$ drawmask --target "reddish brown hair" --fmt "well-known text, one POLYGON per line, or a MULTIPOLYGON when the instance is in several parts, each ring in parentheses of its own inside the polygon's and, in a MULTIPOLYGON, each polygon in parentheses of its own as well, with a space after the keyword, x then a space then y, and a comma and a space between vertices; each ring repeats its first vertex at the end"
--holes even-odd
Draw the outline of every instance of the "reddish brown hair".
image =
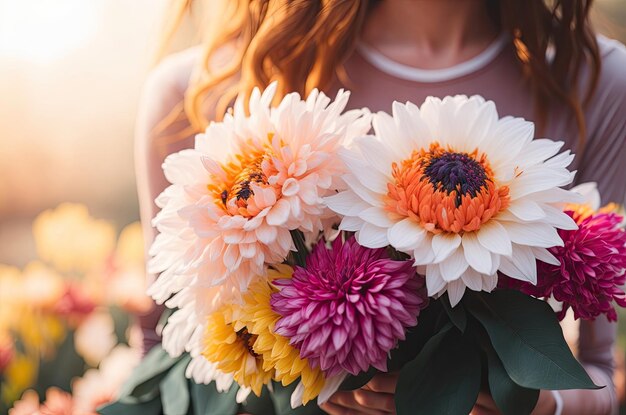
MULTIPOLYGON (((221 0, 212 6, 221 8, 211 12, 220 19, 206 26, 212 28, 203 38, 204 54, 197 76, 192 79, 184 99, 184 111, 193 128, 197 131, 204 129, 208 122, 202 111, 202 103, 208 100, 214 101, 218 114, 222 114, 238 93, 247 98, 255 85, 264 88, 273 80, 279 80, 280 89, 277 99, 291 90, 306 94, 315 87, 323 89, 330 84, 353 49, 368 12, 378 0, 221 0), (217 50, 227 44, 235 45, 236 50, 228 64, 216 69, 210 66, 211 59, 217 50)), ((569 106, 577 122, 581 138, 585 136, 583 107, 595 90, 600 69, 600 60, 597 43, 589 22, 589 13, 592 0, 486 0, 489 11, 502 30, 510 33, 520 64, 533 92, 537 117, 540 126, 544 124, 551 105, 556 102, 569 106), (591 75, 584 98, 579 96, 576 87, 583 62, 589 63, 591 75)), ((191 8, 192 0, 180 0, 174 28, 185 12, 191 8)))

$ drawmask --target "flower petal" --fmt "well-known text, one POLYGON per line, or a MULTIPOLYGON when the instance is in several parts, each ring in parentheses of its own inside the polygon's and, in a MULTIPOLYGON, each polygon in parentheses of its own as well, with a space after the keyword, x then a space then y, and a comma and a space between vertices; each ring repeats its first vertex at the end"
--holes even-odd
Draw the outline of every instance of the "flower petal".
POLYGON ((390 245, 401 250, 408 250, 414 247, 423 241, 426 234, 425 230, 411 219, 410 218, 406 218, 396 223, 387 231, 387 235, 390 245))
POLYGON ((490 251, 481 245, 475 232, 464 233, 462 238, 462 242, 465 258, 471 267, 478 272, 482 274, 489 274, 491 271, 492 263, 490 251))
POLYGON ((470 289, 474 291, 481 291, 483 288, 483 274, 478 273, 478 272, 471 268, 469 268, 462 274, 461 278, 465 285, 470 289))
POLYGON ((496 220, 491 220, 481 226, 477 233, 477 237, 482 246, 494 253, 504 255, 510 255, 512 251, 511 242, 510 238, 504 227, 496 220))
POLYGON ((464 254, 463 249, 457 249, 453 254, 443 261, 439 263, 439 267, 443 280, 449 282, 457 279, 467 270, 469 265, 465 258, 464 254))
POLYGON ((435 265, 428 265, 426 268, 426 275, 425 277, 428 295, 433 296, 440 292, 446 285, 446 281, 442 277, 440 269, 438 265, 434 264, 435 265))
POLYGON ((360 198, 353 192, 348 190, 323 198, 326 204, 333 212, 346 216, 356 216, 362 210, 366 209, 371 206, 360 198))
POLYGON ((366 222, 382 228, 391 228, 396 223, 390 219, 387 211, 379 207, 371 207, 359 212, 358 216, 366 222))
POLYGON ((556 229, 550 225, 541 223, 526 223, 504 222, 504 226, 512 242, 522 245, 541 247, 548 248, 556 246, 563 246, 563 242, 556 229))
POLYGON ((388 245, 387 233, 386 229, 378 227, 374 225, 368 223, 364 223, 362 227, 357 231, 356 236, 357 240, 359 244, 365 247, 372 248, 380 248, 384 247, 388 245))
POLYGON ((280 199, 276 203, 270 210, 266 218, 267 224, 271 226, 281 226, 285 224, 289 218, 290 208, 290 204, 286 200, 280 199))
POLYGON ((466 286, 460 278, 456 280, 448 283, 447 287, 447 291, 449 298, 451 306, 454 307, 459 303, 463 296, 466 288, 466 286))
POLYGON ((454 233, 440 233, 433 236, 432 241, 432 248, 435 255, 434 264, 442 261, 452 254, 459 246, 461 243, 461 238, 458 234, 454 233))

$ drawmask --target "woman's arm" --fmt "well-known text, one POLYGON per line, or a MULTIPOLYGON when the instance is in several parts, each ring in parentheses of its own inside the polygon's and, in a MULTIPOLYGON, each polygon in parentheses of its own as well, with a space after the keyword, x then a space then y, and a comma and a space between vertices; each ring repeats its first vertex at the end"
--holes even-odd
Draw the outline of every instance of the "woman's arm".
MULTIPOLYGON (((184 117, 176 117, 171 123, 169 119, 172 115, 176 116, 182 102, 185 90, 189 81, 191 70, 198 54, 196 50, 190 49, 167 58, 150 73, 145 83, 140 101, 135 132, 135 169, 142 227, 144 236, 146 257, 156 233, 150 222, 159 210, 153 201, 168 185, 161 166, 167 155, 192 146, 193 137, 184 132, 189 129, 189 124, 184 117)), ((145 353, 161 341, 156 331, 156 326, 164 307, 154 304, 151 310, 140 316, 140 323, 143 334, 143 349, 145 353)), ((157 276, 147 275, 148 283, 152 283, 157 276)))

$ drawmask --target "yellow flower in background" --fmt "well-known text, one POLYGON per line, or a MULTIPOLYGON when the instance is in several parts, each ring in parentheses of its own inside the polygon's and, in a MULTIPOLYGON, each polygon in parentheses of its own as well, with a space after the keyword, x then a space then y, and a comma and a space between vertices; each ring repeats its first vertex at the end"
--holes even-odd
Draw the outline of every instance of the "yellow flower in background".
POLYGON ((152 305, 152 301, 146 293, 147 286, 146 282, 144 248, 144 241, 141 226, 139 222, 134 222, 124 228, 119 236, 114 258, 114 263, 115 271, 108 282, 107 287, 108 301, 132 312, 145 312, 149 310, 152 305))
POLYGON ((47 313, 42 313, 37 310, 24 313, 20 318, 19 325, 16 330, 17 335, 26 349, 39 358, 49 359, 53 357, 57 347, 65 339, 66 333, 66 327, 63 320, 55 315, 47 313))
MULTIPOLYGON (((304 388, 302 396, 302 403, 305 404, 319 395, 325 383, 325 376, 319 368, 312 368, 307 359, 300 359, 299 350, 289 344, 289 339, 274 332, 274 326, 281 316, 272 309, 270 303, 271 294, 278 291, 267 280, 259 280, 251 285, 248 292, 243 296, 244 304, 237 309, 237 320, 239 325, 245 326, 250 334, 256 336, 253 346, 254 352, 262 356, 263 364, 266 371, 276 370, 274 378, 285 386, 295 381, 300 377, 304 388)), ((278 265, 276 270, 270 269, 268 275, 270 281, 279 278, 291 278, 294 269, 285 265, 278 265)))
POLYGON ((94 219, 89 214, 85 205, 65 203, 60 205, 56 209, 43 211, 35 220, 33 224, 33 231, 38 254, 42 260, 49 262, 61 272, 86 272, 102 265, 113 251, 115 244, 115 230, 113 225, 107 221, 94 219))
POLYGON ((230 306, 226 306, 221 309, 209 315, 206 330, 202 355, 209 361, 213 363, 224 373, 231 374, 240 385, 252 389, 256 396, 260 396, 262 387, 271 381, 274 371, 265 369, 262 357, 253 350, 253 345, 257 337, 249 333, 245 328, 237 329, 232 318, 232 310, 230 306))
POLYGON ((17 316, 20 314, 20 307, 23 303, 20 299, 22 294, 21 285, 21 272, 17 268, 4 265, 0 265, 0 337, 4 334, 8 337, 8 333, 16 323, 17 316))
POLYGON ((35 380, 37 373, 37 361, 30 356, 19 354, 15 354, 6 369, 3 375, 4 381, 0 386, 0 399, 6 402, 11 402, 18 398, 24 390, 31 386, 35 380))
POLYGON ((145 262, 144 249, 144 240, 141 225, 139 222, 134 222, 125 227, 120 234, 115 252, 115 260, 117 265, 122 267, 127 266, 139 266, 143 267, 145 262))

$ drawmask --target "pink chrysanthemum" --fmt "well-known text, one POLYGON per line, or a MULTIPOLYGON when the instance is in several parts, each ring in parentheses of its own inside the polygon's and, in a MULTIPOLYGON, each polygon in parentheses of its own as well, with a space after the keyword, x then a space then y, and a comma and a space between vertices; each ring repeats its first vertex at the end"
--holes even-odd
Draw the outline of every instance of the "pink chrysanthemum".
POLYGON ((396 346, 397 341, 405 338, 405 329, 416 325, 420 310, 427 305, 427 295, 423 279, 417 276, 411 261, 395 261, 389 258, 385 249, 370 249, 360 246, 353 237, 344 243, 338 237, 329 250, 323 243, 318 244, 307 259, 306 268, 297 267, 291 279, 276 280, 274 284, 281 290, 272 296, 271 307, 282 316, 274 328, 277 333, 290 339, 290 343, 299 349, 301 357, 309 359, 313 367, 321 367, 329 377, 346 371, 354 375, 372 366, 386 372, 388 352, 396 346))
POLYGON ((615 213, 600 213, 582 216, 574 211, 566 211, 578 222, 579 230, 559 230, 565 246, 550 248, 550 252, 560 261, 560 265, 542 262, 538 262, 538 281, 536 286, 519 281, 508 280, 503 284, 517 288, 530 295, 542 298, 552 298, 564 304, 558 318, 563 319, 568 309, 573 309, 575 318, 594 319, 604 313, 610 321, 617 321, 617 315, 612 302, 626 308, 626 295, 621 288, 626 281, 626 232, 619 226, 623 218, 615 213))

